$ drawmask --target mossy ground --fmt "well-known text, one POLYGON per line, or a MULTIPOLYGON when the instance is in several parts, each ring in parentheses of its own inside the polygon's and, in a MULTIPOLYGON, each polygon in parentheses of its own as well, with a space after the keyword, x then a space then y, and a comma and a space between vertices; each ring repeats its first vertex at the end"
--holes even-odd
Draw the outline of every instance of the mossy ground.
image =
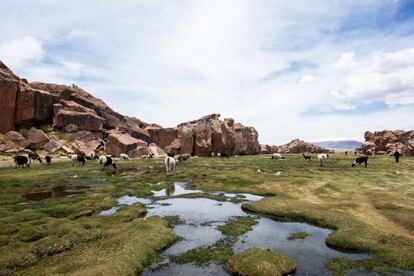
POLYGON ((237 237, 246 233, 251 230, 253 225, 257 224, 257 222, 253 217, 249 216, 236 216, 238 217, 233 217, 227 220, 225 224, 218 227, 217 229, 225 235, 231 237, 237 237))
POLYGON ((242 275, 267 276, 265 275, 280 276, 287 275, 293 273, 295 269, 295 264, 290 258, 269 250, 258 248, 251 248, 240 252, 229 258, 228 262, 227 267, 230 271, 236 275, 242 275))
POLYGON ((151 197, 151 190, 161 190, 170 181, 188 181, 194 189, 209 191, 244 192, 267 196, 264 200, 242 204, 244 209, 269 215, 282 220, 302 221, 333 229, 326 242, 330 246, 349 251, 371 253, 374 259, 358 261, 332 260, 326 265, 340 275, 347 268, 363 268, 380 272, 414 270, 414 161, 412 157, 402 158, 401 163, 396 164, 391 157, 370 157, 368 167, 359 166, 351 168, 353 157, 338 154, 330 156, 326 166, 320 168, 316 158, 308 162, 299 155, 286 155, 287 161, 272 161, 269 155, 247 156, 226 159, 210 158, 193 158, 192 163, 180 165, 173 176, 165 177, 162 160, 147 160, 119 161, 119 167, 152 166, 151 172, 143 175, 131 173, 112 175, 111 170, 102 171, 96 162, 89 162, 83 167, 72 167, 69 162, 55 162, 48 166, 33 165, 30 169, 0 168, 0 272, 16 271, 22 274, 84 273, 101 274, 112 272, 122 275, 136 273, 155 257, 155 252, 174 241, 175 237, 166 220, 160 218, 144 219, 139 217, 138 206, 124 207, 118 214, 107 217, 95 217, 97 212, 111 207, 116 204, 116 197, 127 194, 142 197, 151 197), (21 202, 23 193, 46 189, 56 185, 89 185, 80 195, 52 198, 38 202, 26 203, 21 202))

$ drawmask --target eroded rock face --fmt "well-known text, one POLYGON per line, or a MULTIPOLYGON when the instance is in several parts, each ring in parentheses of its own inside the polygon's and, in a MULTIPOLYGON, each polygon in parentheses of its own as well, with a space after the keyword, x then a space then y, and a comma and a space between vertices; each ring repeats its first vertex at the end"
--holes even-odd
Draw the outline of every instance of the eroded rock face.
MULTIPOLYGON (((177 126, 178 130, 178 138, 180 142, 180 153, 186 153, 199 156, 210 156, 212 152, 217 153, 217 152, 224 153, 231 155, 255 154, 260 153, 260 146, 258 142, 258 132, 252 127, 247 127, 238 123, 234 123, 234 119, 227 118, 222 121, 219 120, 220 114, 212 114, 203 117, 198 120, 183 123, 177 126)), ((171 143, 170 148, 175 147, 171 143)), ((174 143, 178 144, 176 141, 174 143)))
POLYGON ((119 154, 123 153, 127 153, 132 150, 137 148, 139 146, 145 146, 148 144, 144 141, 139 139, 137 139, 126 133, 115 133, 109 135, 107 141, 106 146, 106 150, 107 154, 115 156, 119 156, 119 154))
POLYGON ((23 147, 26 145, 26 138, 18 132, 14 131, 10 131, 5 134, 4 133, 4 137, 5 141, 8 141, 18 146, 23 147))
POLYGON ((47 141, 48 143, 49 139, 43 131, 39 129, 33 127, 27 132, 26 143, 26 147, 30 147, 37 146, 35 147, 43 146, 47 141))
POLYGON ((31 88, 21 86, 17 96, 15 115, 15 125, 20 126, 28 126, 40 124, 51 123, 53 115, 53 98, 50 93, 45 91, 35 90, 31 88))
POLYGON ((159 147, 164 148, 168 146, 176 139, 178 134, 177 129, 178 128, 165 128, 151 127, 147 127, 146 129, 150 135, 150 139, 149 143, 154 143, 158 145, 159 147))
POLYGON ((101 117, 93 113, 80 112, 76 111, 64 110, 60 110, 55 116, 55 127, 59 129, 63 128, 71 124, 77 126, 77 130, 97 131, 101 131, 103 127, 104 119, 101 117))
POLYGON ((15 106, 18 86, 18 82, 5 80, 0 79, 0 108, 1 112, 0 121, 0 133, 5 133, 11 131, 15 129, 14 122, 15 106))
POLYGON ((361 147, 357 150, 362 153, 367 155, 378 154, 392 154, 398 149, 403 155, 410 156, 414 156, 414 130, 409 131, 397 130, 392 131, 390 130, 384 130, 382 131, 371 132, 369 131, 365 132, 364 137, 365 137, 365 141, 361 147))
POLYGON ((299 139, 295 139, 290 142, 286 144, 277 147, 279 153, 332 153, 333 151, 323 148, 319 146, 315 145, 312 144, 299 139))

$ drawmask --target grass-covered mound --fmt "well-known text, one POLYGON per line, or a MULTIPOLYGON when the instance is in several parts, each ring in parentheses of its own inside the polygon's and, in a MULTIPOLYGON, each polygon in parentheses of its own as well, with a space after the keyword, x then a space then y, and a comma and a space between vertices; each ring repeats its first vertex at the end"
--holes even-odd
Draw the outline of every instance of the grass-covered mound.
POLYGON ((289 258, 273 251, 259 248, 250 248, 234 255, 228 260, 228 269, 233 273, 237 275, 246 276, 259 276, 264 275, 281 276, 293 273, 295 269, 295 265, 293 261, 289 258))
POLYGON ((249 216, 236 216, 238 217, 233 217, 227 220, 225 224, 218 227, 217 229, 225 235, 228 236, 233 237, 237 237, 242 235, 246 233, 251 230, 253 225, 257 224, 257 222, 253 217, 249 216))

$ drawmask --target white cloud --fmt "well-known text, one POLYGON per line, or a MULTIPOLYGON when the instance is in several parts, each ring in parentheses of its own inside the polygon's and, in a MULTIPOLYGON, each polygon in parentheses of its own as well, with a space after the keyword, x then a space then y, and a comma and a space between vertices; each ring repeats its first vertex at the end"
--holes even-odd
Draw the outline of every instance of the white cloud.
POLYGON ((19 69, 24 66, 31 62, 39 61, 42 57, 43 53, 42 45, 37 39, 31 36, 26 36, 19 38, 0 42, 0 59, 7 63, 7 64, 14 69, 19 69))
POLYGON ((397 27, 390 29, 370 27, 372 18, 384 20, 392 17, 401 2, 369 0, 331 1, 320 0, 274 1, 251 1, 247 0, 211 1, 90 1, 74 0, 69 2, 5 0, 0 2, 3 23, 0 27, 0 45, 9 45, 14 40, 30 37, 40 44, 40 53, 32 50, 37 47, 24 47, 17 51, 15 47, 5 47, 9 51, 0 50, 0 57, 18 74, 31 80, 71 84, 76 83, 105 101, 117 111, 166 126, 171 126, 209 113, 218 112, 259 130, 261 142, 278 144, 296 137, 312 140, 334 137, 362 137, 363 130, 378 127, 414 127, 413 123, 397 121, 413 112, 400 104, 413 103, 412 47, 414 38, 410 30, 414 29, 411 21, 398 23, 397 27), (352 115, 360 103, 368 104, 375 101, 384 101, 396 110, 375 112, 376 116, 367 116, 352 115), (302 115, 318 107, 322 114, 302 115), (342 115, 327 114, 341 110, 342 115), (24 18, 18 13, 25 9, 24 18))
POLYGON ((342 54, 335 66, 338 72, 342 77, 342 81, 341 86, 334 88, 343 92, 336 92, 334 96, 344 99, 356 101, 383 101, 387 104, 391 105, 396 104, 414 104, 414 48, 409 48, 391 52, 373 52, 367 57, 363 57, 356 61, 353 53, 342 54))
POLYGON ((300 76, 302 77, 299 80, 299 82, 311 82, 315 80, 315 77, 313 75, 309 74, 307 75, 300 76))

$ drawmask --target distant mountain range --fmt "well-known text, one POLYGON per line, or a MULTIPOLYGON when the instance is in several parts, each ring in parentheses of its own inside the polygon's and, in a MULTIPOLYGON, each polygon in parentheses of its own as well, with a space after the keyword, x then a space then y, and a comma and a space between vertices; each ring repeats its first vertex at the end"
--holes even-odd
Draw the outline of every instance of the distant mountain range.
POLYGON ((335 150, 352 150, 356 148, 361 147, 362 143, 363 142, 351 140, 341 140, 339 141, 326 141, 316 142, 312 142, 312 144, 320 146, 324 148, 335 150))

